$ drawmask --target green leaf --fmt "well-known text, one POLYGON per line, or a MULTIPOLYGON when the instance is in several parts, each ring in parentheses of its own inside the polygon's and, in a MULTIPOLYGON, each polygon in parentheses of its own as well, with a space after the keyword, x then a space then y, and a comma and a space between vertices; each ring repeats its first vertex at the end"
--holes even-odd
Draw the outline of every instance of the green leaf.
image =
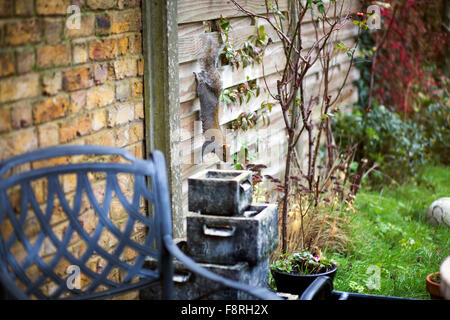
POLYGON ((325 9, 323 3, 319 5, 318 6, 318 11, 322 14, 326 13, 325 12, 325 9))

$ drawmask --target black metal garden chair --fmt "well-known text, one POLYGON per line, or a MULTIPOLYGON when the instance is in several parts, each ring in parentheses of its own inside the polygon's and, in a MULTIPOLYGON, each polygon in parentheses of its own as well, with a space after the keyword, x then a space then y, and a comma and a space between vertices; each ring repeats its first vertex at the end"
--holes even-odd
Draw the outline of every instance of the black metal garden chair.
POLYGON ((10 158, 0 163, 0 281, 9 298, 19 299, 99 299, 126 293, 153 285, 161 285, 162 299, 171 299, 173 290, 173 258, 177 259, 191 271, 230 288, 244 291, 259 299, 281 299, 267 288, 258 288, 226 279, 202 267, 182 252, 175 243, 172 236, 172 224, 168 184, 164 155, 158 151, 153 152, 149 160, 137 159, 125 150, 100 146, 61 146, 42 149, 10 158), (122 157, 125 161, 69 163, 34 168, 18 173, 13 169, 28 163, 44 163, 52 158, 76 156, 122 157), (62 259, 71 265, 76 266, 87 281, 85 287, 77 288, 68 284, 68 275, 56 271, 62 259), (97 222, 91 233, 87 231, 79 220, 80 210, 86 197, 95 212, 97 222), (112 199, 115 195, 129 218, 121 229, 112 221, 109 213, 112 199), (55 199, 59 203, 68 219, 68 223, 62 235, 56 235, 51 223, 55 210, 55 199), (106 181, 103 202, 99 202, 94 193, 89 176, 102 173, 106 181), (119 186, 118 174, 132 174, 132 197, 130 201, 119 186), (60 177, 67 174, 76 175, 76 185, 71 200, 61 185, 60 177), (118 241, 111 251, 98 244, 103 231, 111 232, 118 241), (85 245, 85 250, 79 256, 68 250, 73 236, 78 237, 85 245), (32 184, 39 179, 44 181, 46 196, 44 203, 40 203, 32 184), (35 227, 39 230, 32 238, 24 231, 29 211, 33 212, 35 227), (147 228, 145 238, 138 241, 131 237, 135 223, 143 224, 147 228), (87 263, 94 254, 107 263, 97 272, 88 267, 87 263), (55 249, 52 255, 44 259, 40 253, 45 242, 50 242, 55 249), (120 258, 126 248, 132 248, 137 254, 131 263, 120 258), (147 269, 143 266, 148 256, 158 260, 158 269, 147 269), (109 276, 114 269, 120 269, 124 275, 121 281, 116 281, 109 276), (19 242, 24 254, 20 259, 12 252, 19 242), (20 206, 15 208, 13 198, 20 192, 20 206), (142 198, 148 202, 146 213, 141 210, 142 198), (47 292, 43 289, 48 282, 52 283, 52 289, 47 292), (39 270, 38 275, 29 270, 39 270))

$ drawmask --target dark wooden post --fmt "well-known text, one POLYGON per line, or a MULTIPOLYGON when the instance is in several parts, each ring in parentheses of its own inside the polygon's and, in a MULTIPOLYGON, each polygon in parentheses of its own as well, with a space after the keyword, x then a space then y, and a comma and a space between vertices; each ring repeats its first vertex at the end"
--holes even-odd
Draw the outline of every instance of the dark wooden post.
POLYGON ((178 57, 177 6, 177 0, 143 0, 143 39, 145 62, 144 77, 145 95, 144 102, 146 130, 146 142, 147 154, 156 149, 162 151, 166 158, 168 172, 174 228, 174 237, 181 237, 184 232, 184 221, 182 205, 181 160, 179 143, 180 115, 179 92, 178 57))

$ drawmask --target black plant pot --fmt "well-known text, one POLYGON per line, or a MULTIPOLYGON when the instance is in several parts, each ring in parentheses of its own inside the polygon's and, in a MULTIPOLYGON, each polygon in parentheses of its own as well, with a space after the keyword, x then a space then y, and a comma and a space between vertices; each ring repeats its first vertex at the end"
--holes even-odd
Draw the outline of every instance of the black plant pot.
POLYGON ((333 264, 332 269, 326 272, 322 273, 307 275, 294 274, 290 274, 279 272, 275 270, 271 270, 271 272, 276 284, 278 292, 290 293, 298 295, 301 295, 306 288, 317 278, 320 276, 328 276, 333 280, 336 274, 337 270, 337 266, 333 264))

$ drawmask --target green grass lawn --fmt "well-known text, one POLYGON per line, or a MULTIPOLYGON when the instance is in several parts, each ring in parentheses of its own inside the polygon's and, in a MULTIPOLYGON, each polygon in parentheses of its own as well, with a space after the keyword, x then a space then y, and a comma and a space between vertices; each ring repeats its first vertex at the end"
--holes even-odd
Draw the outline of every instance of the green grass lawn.
POLYGON ((345 255, 328 252, 329 257, 335 260, 338 264, 338 272, 334 281, 335 290, 373 294, 406 297, 424 299, 430 299, 425 287, 425 278, 428 274, 439 270, 440 263, 450 254, 450 229, 446 227, 433 227, 427 223, 425 215, 428 207, 433 201, 441 197, 450 196, 450 167, 427 167, 419 176, 415 178, 415 182, 377 192, 362 189, 358 194, 355 201, 357 212, 351 219, 350 230, 350 236, 352 240, 345 255))

